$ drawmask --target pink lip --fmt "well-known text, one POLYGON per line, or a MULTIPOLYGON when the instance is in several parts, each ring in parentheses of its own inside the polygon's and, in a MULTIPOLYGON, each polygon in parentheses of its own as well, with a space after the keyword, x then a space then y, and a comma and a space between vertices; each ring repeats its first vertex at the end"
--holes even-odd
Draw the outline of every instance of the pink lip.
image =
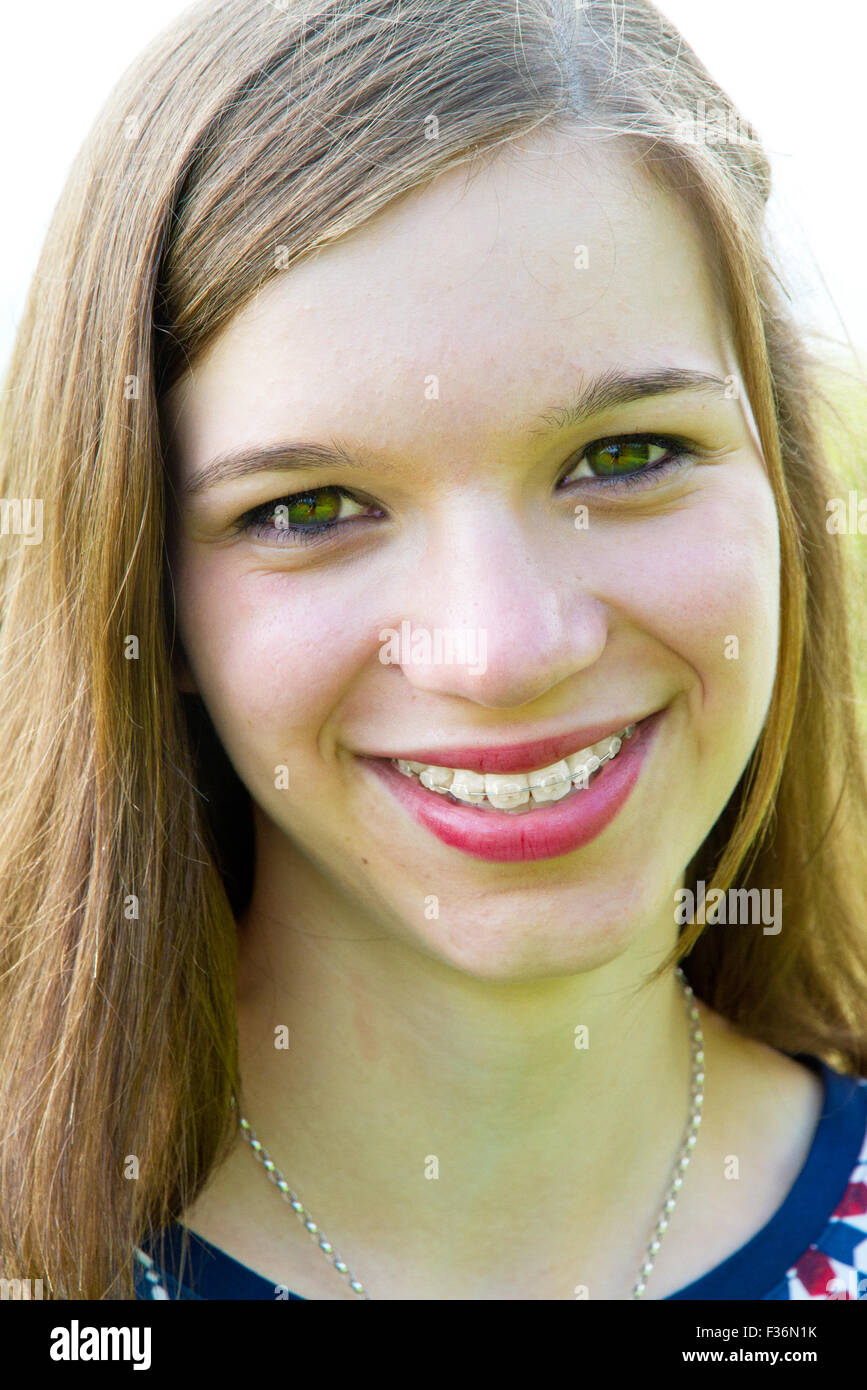
MULTIPOLYGON (((429 791, 382 759, 364 759, 414 819, 443 843, 476 858, 492 862, 515 862, 547 859, 567 854, 592 841, 615 819, 632 792, 665 712, 661 711, 637 724, 634 735, 624 743, 616 759, 605 765, 587 789, 519 816, 452 804, 448 798, 429 791)), ((469 770, 481 770, 461 761, 437 765, 464 766, 469 770)), ((526 771, 529 766, 517 768, 510 761, 505 771, 526 771)), ((488 758, 484 767, 489 771, 496 771, 488 758)), ((570 744, 570 752, 587 744, 570 744)), ((433 759, 413 756, 411 760, 429 761, 433 759)), ((603 734, 586 742, 596 742, 603 734)), ((540 761, 529 767, 546 765, 540 761)))
POLYGON ((606 722, 537 740, 487 748, 464 746, 444 748, 426 748, 367 756, 393 758, 483 773, 521 773, 548 766, 575 752, 588 747, 638 721, 627 716, 618 723, 606 722))

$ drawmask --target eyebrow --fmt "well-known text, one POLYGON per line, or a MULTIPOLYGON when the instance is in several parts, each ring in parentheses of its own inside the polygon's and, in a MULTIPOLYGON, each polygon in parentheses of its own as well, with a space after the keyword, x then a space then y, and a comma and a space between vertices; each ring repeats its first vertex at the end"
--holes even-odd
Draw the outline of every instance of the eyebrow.
MULTIPOLYGON (((580 385, 575 396, 564 404, 551 405, 538 415, 524 433, 529 436, 545 436, 565 430, 611 408, 654 397, 689 391, 716 394, 727 387, 728 381, 709 373, 683 368, 666 368, 631 374, 614 368, 580 385)), ((288 471, 320 467, 363 468, 371 466, 341 446, 310 442, 288 442, 272 445, 252 445, 222 453, 209 461, 183 486, 182 493, 187 498, 199 495, 225 482, 263 471, 288 471)))

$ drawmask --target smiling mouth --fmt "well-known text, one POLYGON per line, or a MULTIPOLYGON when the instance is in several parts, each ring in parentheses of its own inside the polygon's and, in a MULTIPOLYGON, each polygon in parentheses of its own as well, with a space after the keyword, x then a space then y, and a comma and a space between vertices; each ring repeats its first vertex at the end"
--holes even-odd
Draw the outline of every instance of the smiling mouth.
POLYGON ((599 777, 604 768, 618 757, 625 742, 633 736, 637 725, 631 724, 621 730, 548 766, 520 774, 510 773, 492 774, 397 759, 387 760, 401 773, 435 796, 443 797, 453 805, 474 808, 483 813, 497 813, 518 816, 545 809, 556 803, 579 796, 599 777))

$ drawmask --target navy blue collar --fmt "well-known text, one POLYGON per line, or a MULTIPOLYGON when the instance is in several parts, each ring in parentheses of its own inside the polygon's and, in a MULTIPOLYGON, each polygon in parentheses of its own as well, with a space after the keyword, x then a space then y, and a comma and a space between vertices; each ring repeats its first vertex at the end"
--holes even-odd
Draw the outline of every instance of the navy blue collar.
MULTIPOLYGON (((851 1175, 857 1163, 867 1127, 867 1087, 858 1085, 857 1079, 835 1072, 819 1059, 806 1054, 790 1054, 824 1081, 824 1102, 813 1140, 801 1171, 776 1213, 754 1237, 710 1272, 662 1300, 757 1300, 772 1294, 785 1278, 785 1272, 821 1237, 846 1190, 851 1175)), ((181 1250, 185 1227, 175 1221, 162 1233, 162 1238, 142 1246, 169 1276, 173 1296, 179 1270, 183 1277, 183 1297, 208 1300, 276 1300, 279 1287, 191 1231, 186 1262, 181 1271, 181 1250)), ((286 1291, 283 1298, 305 1301, 303 1296, 286 1291)))
POLYGON ((671 1295, 668 1300, 757 1300, 765 1297, 785 1280, 785 1274, 822 1235, 846 1190, 858 1161, 867 1126, 867 1087, 859 1086, 857 1079, 835 1072, 819 1059, 806 1054, 790 1054, 823 1078, 825 1090, 823 1106, 810 1149, 793 1186, 771 1219, 750 1240, 710 1272, 671 1295))

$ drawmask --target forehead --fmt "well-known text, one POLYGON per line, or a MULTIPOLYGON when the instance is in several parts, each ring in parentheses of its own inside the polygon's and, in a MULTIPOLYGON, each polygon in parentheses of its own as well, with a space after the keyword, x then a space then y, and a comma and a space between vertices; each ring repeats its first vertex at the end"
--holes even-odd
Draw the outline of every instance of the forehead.
POLYGON ((426 429, 509 429, 509 421, 525 421, 561 390, 568 395, 584 373, 677 366, 717 371, 727 356, 728 332, 698 231, 681 201, 655 184, 628 147, 588 145, 565 133, 537 132, 471 164, 449 170, 397 201, 351 235, 274 277, 242 308, 163 403, 180 459, 218 452, 232 443, 279 441, 317 427, 361 439, 374 423, 379 452, 417 442, 419 412, 435 398, 449 406, 435 418, 425 411, 426 429))

